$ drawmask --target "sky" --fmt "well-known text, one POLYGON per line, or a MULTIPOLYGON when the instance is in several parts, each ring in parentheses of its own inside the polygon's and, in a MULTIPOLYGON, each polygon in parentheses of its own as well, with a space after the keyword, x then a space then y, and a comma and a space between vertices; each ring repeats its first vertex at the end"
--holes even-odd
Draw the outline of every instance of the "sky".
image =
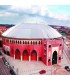
POLYGON ((27 5, 25 4, 23 5, 0 5, 0 24, 15 24, 19 23, 23 21, 24 22, 31 22, 35 21, 40 23, 43 22, 44 22, 50 25, 55 25, 66 26, 70 26, 70 5, 45 5, 47 4, 43 5, 35 4, 31 4, 27 5))

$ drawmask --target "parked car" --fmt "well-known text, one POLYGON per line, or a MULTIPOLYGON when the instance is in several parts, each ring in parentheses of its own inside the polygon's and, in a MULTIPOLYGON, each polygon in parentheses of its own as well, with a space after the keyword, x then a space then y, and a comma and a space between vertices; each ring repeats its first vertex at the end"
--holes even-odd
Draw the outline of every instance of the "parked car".
POLYGON ((10 70, 11 75, 16 75, 14 71, 11 69, 10 70))
POLYGON ((7 61, 4 56, 2 59, 4 63, 4 65, 7 61))
POLYGON ((42 74, 46 73, 46 70, 43 70, 39 71, 40 74, 42 74))
POLYGON ((2 53, 0 51, 0 56, 2 56, 2 53))
POLYGON ((2 59, 4 63, 7 67, 8 68, 10 68, 10 66, 6 59, 5 58, 4 56, 2 59))
POLYGON ((3 57, 2 53, 0 51, 0 59, 4 58, 3 57))
POLYGON ((70 71, 70 66, 65 66, 64 68, 68 71, 70 71))

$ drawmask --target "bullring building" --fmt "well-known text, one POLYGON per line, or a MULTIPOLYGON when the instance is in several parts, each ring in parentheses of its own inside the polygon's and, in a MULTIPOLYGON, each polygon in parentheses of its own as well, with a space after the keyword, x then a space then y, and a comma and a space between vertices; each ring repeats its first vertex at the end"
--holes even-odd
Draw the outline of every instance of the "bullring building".
POLYGON ((3 40, 3 50, 5 54, 6 55, 12 57, 14 59, 18 59, 22 61, 41 61, 48 66, 50 66, 54 64, 58 64, 61 63, 62 49, 63 44, 62 35, 56 31, 56 30, 49 26, 44 24, 30 23, 24 23, 17 25, 13 27, 12 27, 6 31, 2 34, 3 40))

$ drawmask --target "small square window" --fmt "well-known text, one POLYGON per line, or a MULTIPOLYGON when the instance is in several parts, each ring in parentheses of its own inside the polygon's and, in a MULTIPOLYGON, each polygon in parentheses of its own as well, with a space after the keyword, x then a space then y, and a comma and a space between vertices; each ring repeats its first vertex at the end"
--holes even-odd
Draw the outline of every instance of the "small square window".
POLYGON ((59 45, 62 46, 62 44, 59 45))
POLYGON ((49 48, 51 48, 51 45, 49 45, 49 48))
POLYGON ((52 60, 48 59, 48 63, 49 62, 52 60))
POLYGON ((61 57, 59 57, 59 60, 61 60, 61 57))

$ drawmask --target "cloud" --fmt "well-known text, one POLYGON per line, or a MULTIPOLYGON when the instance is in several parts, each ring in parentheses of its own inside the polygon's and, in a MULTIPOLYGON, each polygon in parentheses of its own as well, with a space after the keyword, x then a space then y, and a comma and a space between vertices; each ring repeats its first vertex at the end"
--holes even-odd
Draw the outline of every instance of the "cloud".
POLYGON ((21 21, 22 19, 22 21, 26 21, 26 23, 29 19, 29 21, 36 20, 39 22, 40 21, 41 23, 40 19, 42 19, 42 20, 47 22, 49 24, 54 24, 54 25, 58 24, 62 25, 65 24, 63 25, 67 24, 66 25, 70 24, 70 18, 69 20, 70 16, 65 14, 66 13, 61 14, 57 14, 56 12, 50 10, 48 6, 46 5, 10 5, 12 6, 7 6, 6 9, 4 5, 3 8, 1 5, 0 8, 0 17, 1 23, 3 21, 9 23, 17 23, 21 21))
POLYGON ((48 6, 44 5, 12 5, 10 9, 16 12, 29 14, 33 14, 31 15, 36 14, 41 16, 45 16, 47 12, 48 8, 48 6))
POLYGON ((69 15, 61 14, 56 14, 48 11, 48 16, 59 20, 70 20, 70 16, 69 15))
POLYGON ((0 17, 4 16, 8 17, 6 16, 15 16, 19 15, 14 13, 8 12, 0 12, 0 17))

